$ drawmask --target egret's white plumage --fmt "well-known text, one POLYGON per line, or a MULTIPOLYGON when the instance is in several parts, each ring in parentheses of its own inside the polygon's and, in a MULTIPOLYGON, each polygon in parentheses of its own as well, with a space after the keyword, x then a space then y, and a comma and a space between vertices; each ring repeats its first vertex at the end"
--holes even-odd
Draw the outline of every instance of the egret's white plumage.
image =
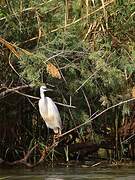
POLYGON ((54 133, 61 134, 61 127, 62 125, 60 115, 57 107, 51 98, 47 97, 45 97, 44 92, 50 90, 45 87, 47 86, 41 86, 40 89, 40 95, 41 97, 39 101, 39 109, 40 113, 48 128, 49 128, 53 129, 54 133))

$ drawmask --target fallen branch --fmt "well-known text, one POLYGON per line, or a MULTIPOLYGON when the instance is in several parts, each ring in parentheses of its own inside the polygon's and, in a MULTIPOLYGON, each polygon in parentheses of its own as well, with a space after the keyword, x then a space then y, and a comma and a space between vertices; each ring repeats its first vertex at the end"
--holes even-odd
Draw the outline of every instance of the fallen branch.
POLYGON ((58 145, 58 142, 53 142, 53 144, 49 146, 46 146, 43 151, 42 150, 41 156, 39 160, 39 161, 34 164, 29 163, 28 160, 29 159, 31 154, 33 151, 34 150, 38 147, 38 144, 36 144, 36 145, 32 147, 32 149, 28 151, 26 155, 22 159, 14 161, 15 162, 8 162, 4 161, 0 164, 4 163, 11 166, 18 165, 23 165, 29 168, 32 168, 42 163, 50 152, 54 148, 58 145))
POLYGON ((30 167, 30 168, 34 166, 32 164, 27 162, 28 160, 28 159, 33 151, 38 145, 37 143, 33 148, 32 146, 32 149, 28 151, 26 155, 25 154, 24 158, 21 159, 13 162, 7 162, 5 163, 12 166, 15 165, 22 165, 20 164, 27 166, 25 167, 30 167))

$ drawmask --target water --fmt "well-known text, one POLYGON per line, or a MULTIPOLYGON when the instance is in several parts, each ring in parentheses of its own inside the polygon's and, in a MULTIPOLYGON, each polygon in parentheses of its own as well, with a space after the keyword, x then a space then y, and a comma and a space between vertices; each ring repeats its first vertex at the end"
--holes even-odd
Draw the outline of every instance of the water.
POLYGON ((7 180, 5 179, 14 180, 89 180, 87 179, 96 180, 135 180, 135 168, 123 168, 125 167, 117 168, 107 168, 106 166, 106 168, 78 167, 59 167, 57 168, 44 168, 32 169, 18 168, 0 169, 0 180, 7 180))

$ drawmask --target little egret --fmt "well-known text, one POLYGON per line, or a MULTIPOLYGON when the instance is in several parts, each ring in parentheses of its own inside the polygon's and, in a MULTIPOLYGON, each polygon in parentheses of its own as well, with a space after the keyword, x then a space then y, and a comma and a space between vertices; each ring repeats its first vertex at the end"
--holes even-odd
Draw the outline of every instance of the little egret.
POLYGON ((49 128, 53 129, 54 133, 60 135, 61 133, 62 124, 59 112, 57 107, 51 98, 45 96, 44 93, 44 92, 48 91, 52 91, 53 90, 49 89, 45 86, 41 86, 40 89, 40 97, 41 97, 39 101, 39 109, 40 113, 48 128, 49 128))

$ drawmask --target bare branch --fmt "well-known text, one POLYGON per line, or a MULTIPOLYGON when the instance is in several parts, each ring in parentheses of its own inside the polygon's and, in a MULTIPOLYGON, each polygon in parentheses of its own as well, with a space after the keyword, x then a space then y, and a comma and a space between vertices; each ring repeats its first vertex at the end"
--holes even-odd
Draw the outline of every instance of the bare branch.
POLYGON ((91 109, 90 104, 86 95, 83 89, 82 90, 83 94, 88 107, 89 111, 89 115, 91 116, 91 109))
MULTIPOLYGON (((7 89, 9 88, 5 87, 6 90, 0 93, 0 97, 4 97, 5 96, 9 93, 20 90, 30 87, 32 86, 26 85, 22 85, 24 86, 20 86, 13 88, 7 89)), ((4 89, 4 88, 3 87, 3 89, 4 89)))

